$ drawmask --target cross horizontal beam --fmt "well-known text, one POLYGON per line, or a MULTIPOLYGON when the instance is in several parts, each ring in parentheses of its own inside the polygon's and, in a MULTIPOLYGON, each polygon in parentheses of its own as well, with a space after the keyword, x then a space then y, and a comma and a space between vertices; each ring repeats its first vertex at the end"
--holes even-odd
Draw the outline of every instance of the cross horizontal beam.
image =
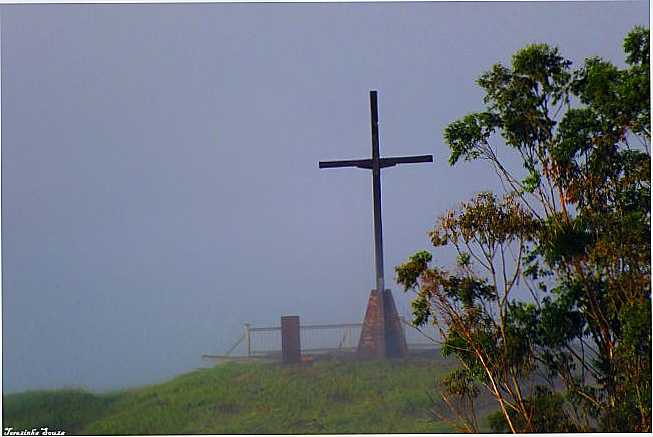
MULTIPOLYGON (((399 164, 433 162, 433 158, 432 155, 418 155, 420 156, 392 157, 379 158, 379 168, 391 167, 399 164)), ((352 167, 367 169, 373 169, 373 159, 362 159, 358 160, 349 160, 327 161, 319 161, 319 168, 329 168, 352 167)))

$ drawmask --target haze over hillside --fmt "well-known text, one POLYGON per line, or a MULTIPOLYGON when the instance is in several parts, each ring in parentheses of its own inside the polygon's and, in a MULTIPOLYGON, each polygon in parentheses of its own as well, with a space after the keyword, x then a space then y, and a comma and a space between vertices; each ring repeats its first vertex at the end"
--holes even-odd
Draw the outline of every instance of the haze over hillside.
MULTIPOLYGON (((224 351, 242 333, 242 323, 276 324, 282 314, 298 314, 305 323, 360 322, 370 289, 374 286, 370 174, 361 170, 319 171, 318 160, 366 158, 370 153, 368 90, 378 89, 382 155, 434 154, 436 164, 408 166, 383 171, 383 202, 386 284, 394 290, 400 313, 409 315, 409 300, 393 281, 393 267, 429 244, 427 233, 437 216, 474 192, 497 187, 494 175, 480 163, 448 168, 441 133, 446 124, 480 107, 481 91, 472 84, 493 63, 506 62, 517 49, 533 42, 548 42, 577 63, 594 54, 623 65, 622 40, 631 27, 649 23, 648 2, 630 2, 242 4, 73 5, 2 5, 2 225, 3 391, 72 386, 105 389, 152 383, 199 366, 201 353, 224 351)), ((453 254, 437 252, 437 262, 448 263, 453 254)))

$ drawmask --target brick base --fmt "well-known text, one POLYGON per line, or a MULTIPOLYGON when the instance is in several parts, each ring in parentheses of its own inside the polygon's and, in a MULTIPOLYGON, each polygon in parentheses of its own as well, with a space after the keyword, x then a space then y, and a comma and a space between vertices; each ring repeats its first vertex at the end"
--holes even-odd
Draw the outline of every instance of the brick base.
POLYGON ((402 323, 399 317, 392 294, 390 290, 385 290, 383 297, 384 297, 385 333, 386 349, 386 357, 392 358, 405 356, 407 352, 407 345, 402 323))
POLYGON ((358 347, 358 355, 362 358, 381 358, 402 357, 407 351, 407 347, 403 329, 394 301, 391 291, 386 289, 382 294, 377 290, 371 290, 367 308, 358 347))

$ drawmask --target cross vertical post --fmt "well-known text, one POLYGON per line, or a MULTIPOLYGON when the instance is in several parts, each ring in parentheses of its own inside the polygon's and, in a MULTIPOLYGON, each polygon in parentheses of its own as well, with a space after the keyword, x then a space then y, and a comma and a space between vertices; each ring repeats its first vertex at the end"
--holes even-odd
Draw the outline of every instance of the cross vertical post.
POLYGON ((383 251, 382 232, 381 199, 379 137, 378 128, 378 116, 377 91, 370 91, 371 132, 372 138, 372 171, 373 193, 373 201, 375 256, 376 278, 376 289, 381 292, 385 291, 384 278, 383 251))
POLYGON ((379 148, 378 110, 377 91, 371 90, 370 95, 371 129, 372 143, 372 159, 345 160, 335 161, 319 161, 319 168, 355 167, 365 169, 372 170, 374 237, 375 265, 375 277, 376 287, 370 294, 358 348, 359 355, 365 357, 375 357, 379 358, 391 356, 397 357, 403 355, 407 349, 403 328, 401 324, 391 291, 385 289, 384 278, 382 229, 381 200, 381 169, 399 164, 433 162, 433 155, 428 155, 381 158, 379 148))

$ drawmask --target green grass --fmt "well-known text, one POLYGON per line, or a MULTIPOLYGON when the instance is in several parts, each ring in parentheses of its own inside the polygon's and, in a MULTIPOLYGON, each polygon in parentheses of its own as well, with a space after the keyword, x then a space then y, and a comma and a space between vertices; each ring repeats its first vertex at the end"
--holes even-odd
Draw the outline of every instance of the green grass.
POLYGON ((3 427, 11 426, 17 430, 37 428, 44 426, 74 434, 238 434, 387 433, 425 433, 452 432, 449 427, 430 418, 428 412, 430 405, 428 393, 433 394, 435 378, 448 370, 451 364, 440 359, 412 358, 398 361, 318 361, 309 367, 289 367, 267 363, 230 363, 181 375, 165 383, 117 392, 98 394, 75 390, 37 391, 3 396, 3 427))
POLYGON ((99 396, 80 390, 63 389, 51 391, 33 391, 3 396, 3 427, 12 427, 17 430, 47 427, 51 430, 69 430, 73 432, 78 431, 84 424, 101 417, 117 396, 108 394, 99 396))

